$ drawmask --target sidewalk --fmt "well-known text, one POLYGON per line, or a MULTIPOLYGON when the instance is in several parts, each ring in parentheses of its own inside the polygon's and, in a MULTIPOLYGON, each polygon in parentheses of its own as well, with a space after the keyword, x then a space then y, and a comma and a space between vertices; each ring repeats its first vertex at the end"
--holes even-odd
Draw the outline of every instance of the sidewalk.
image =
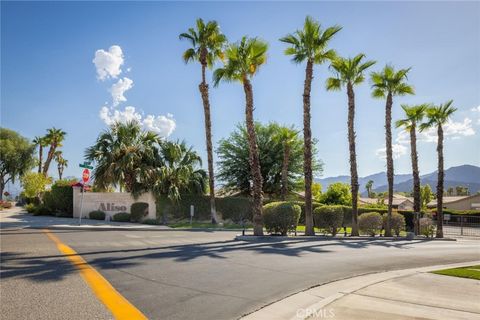
POLYGON ((136 223, 128 223, 100 220, 82 219, 80 226, 78 218, 65 218, 49 216, 34 216, 26 213, 22 207, 13 207, 11 209, 0 211, 0 229, 13 228, 39 228, 60 229, 64 229, 68 228, 82 230, 80 229, 109 230, 129 230, 133 231, 138 230, 169 230, 169 227, 161 225, 151 225, 136 223))
POLYGON ((324 319, 346 320, 351 319, 366 319, 370 320, 381 319, 462 319, 469 320, 480 319, 480 281, 476 280, 439 275, 428 273, 431 271, 448 268, 480 264, 480 261, 466 263, 411 269, 364 275, 325 284, 293 295, 263 308, 242 318, 244 320, 260 320, 273 319, 277 320, 324 319))

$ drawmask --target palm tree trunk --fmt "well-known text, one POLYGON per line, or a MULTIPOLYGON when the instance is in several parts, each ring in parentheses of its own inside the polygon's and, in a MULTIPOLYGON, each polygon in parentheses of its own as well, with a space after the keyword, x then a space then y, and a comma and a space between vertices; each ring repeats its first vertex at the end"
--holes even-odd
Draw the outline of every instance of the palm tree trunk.
POLYGON ((281 198, 284 202, 286 200, 288 191, 288 168, 289 164, 290 150, 289 146, 286 145, 284 148, 284 154, 282 168, 282 183, 281 198))
POLYGON ((304 85, 303 102, 304 146, 304 169, 305 191, 305 235, 312 236, 310 235, 315 235, 312 210, 312 182, 313 178, 312 171, 312 159, 311 124, 310 101, 311 85, 313 78, 313 61, 309 59, 307 62, 305 80, 304 85))
POLYGON ((352 229, 351 236, 359 236, 358 225, 358 188, 359 190, 358 177, 356 156, 355 135, 354 125, 355 109, 355 98, 352 84, 350 82, 347 84, 348 106, 348 138, 349 142, 350 164, 351 183, 352 201, 352 229))
POLYGON ((38 173, 41 173, 42 171, 43 152, 43 147, 40 143, 39 145, 39 158, 38 173))
POLYGON ((443 146, 443 129, 441 124, 438 124, 437 134, 438 136, 437 150, 438 156, 438 164, 437 199, 437 223, 436 238, 443 238, 443 202, 444 180, 444 169, 443 146))
POLYGON ((246 122, 249 146, 249 161, 253 183, 253 211, 254 235, 259 236, 263 235, 262 199, 262 188, 263 182, 260 165, 256 134, 253 116, 253 93, 251 84, 248 78, 244 75, 243 83, 246 100, 246 122))
POLYGON ((387 170, 388 192, 388 204, 387 219, 385 229, 385 237, 392 237, 391 231, 390 224, 392 212, 393 196, 394 170, 393 163, 392 137, 391 128, 392 114, 391 116, 393 101, 392 94, 389 92, 387 96, 386 105, 385 125, 386 133, 386 150, 387 170))
POLYGON ((205 131, 206 137, 207 156, 208 162, 209 184, 210 202, 211 220, 212 224, 216 224, 217 222, 216 206, 215 201, 214 175, 213 162, 212 139, 211 126, 210 103, 209 100, 208 85, 206 82, 205 74, 206 66, 206 61, 203 63, 202 61, 202 81, 199 88, 202 98, 204 110, 205 131))
POLYGON ((56 145, 54 144, 52 144, 49 149, 48 153, 47 158, 43 167, 43 172, 44 176, 47 176, 48 174, 49 167, 54 155, 56 149, 56 145))
POLYGON ((59 165, 58 168, 59 180, 62 180, 63 172, 64 168, 63 165, 59 165))
POLYGON ((413 177, 413 186, 414 208, 414 212, 416 213, 415 218, 414 224, 415 234, 419 234, 419 215, 421 208, 421 200, 420 181, 418 165, 418 156, 416 144, 416 124, 412 122, 412 126, 410 128, 411 157, 413 177))

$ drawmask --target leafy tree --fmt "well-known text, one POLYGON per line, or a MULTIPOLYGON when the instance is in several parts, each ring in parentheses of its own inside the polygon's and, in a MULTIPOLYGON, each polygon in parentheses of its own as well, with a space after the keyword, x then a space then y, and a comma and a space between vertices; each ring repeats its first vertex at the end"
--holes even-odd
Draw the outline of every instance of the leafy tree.
POLYGON ((452 196, 454 195, 454 191, 453 187, 449 187, 447 190, 447 194, 448 196, 452 196))
MULTIPOLYGON (((321 200, 322 192, 322 187, 320 183, 313 182, 312 185, 312 195, 314 200, 318 202, 322 201, 321 200)), ((303 183, 302 187, 304 185, 303 183)))
MULTIPOLYGON (((224 182, 224 188, 248 194, 251 192, 251 172, 249 164, 249 154, 248 133, 245 126, 238 125, 228 138, 220 140, 217 152, 219 157, 217 178, 224 182)), ((255 125, 255 131, 257 135, 257 141, 263 185, 263 192, 272 195, 281 194, 282 185, 282 170, 284 167, 284 144, 277 138, 283 127, 275 123, 271 123, 264 125, 257 122, 255 125)), ((296 183, 302 175, 303 169, 303 139, 297 135, 290 143, 289 158, 287 172, 287 185, 288 190, 303 190, 304 184, 302 179, 302 184, 301 189, 297 187, 296 183)), ((321 162, 315 159, 314 166, 315 172, 321 172, 321 162)))
POLYGON ((4 128, 0 128, 0 200, 3 199, 4 189, 8 182, 15 182, 15 180, 23 175, 31 169, 34 165, 34 157, 35 147, 29 140, 12 130, 4 128))
POLYGON ((211 209, 211 220, 213 224, 217 223, 215 200, 214 177, 213 161, 212 140, 211 127, 210 106, 208 86, 205 76, 207 67, 211 68, 216 61, 223 58, 223 49, 226 42, 226 37, 222 34, 216 21, 210 21, 205 24, 202 19, 197 19, 196 24, 196 29, 190 28, 187 33, 180 34, 180 39, 185 39, 190 41, 191 47, 184 52, 183 56, 184 62, 197 61, 200 63, 202 72, 202 80, 199 86, 200 93, 202 98, 204 111, 208 166, 209 180, 210 205, 211 209))
POLYGON ((396 71, 392 66, 386 65, 382 71, 371 73, 371 79, 373 83, 372 88, 373 88, 372 97, 377 98, 386 99, 385 114, 386 144, 387 175, 388 187, 388 207, 385 236, 392 236, 391 232, 390 223, 392 211, 393 193, 394 173, 391 126, 392 116, 393 96, 402 96, 408 94, 414 94, 414 88, 405 82, 410 68, 396 71))
POLYGON ((422 209, 426 209, 427 208, 427 204, 434 198, 434 195, 431 189, 430 185, 427 184, 422 187, 421 188, 421 193, 422 209))
MULTIPOLYGON (((417 126, 423 119, 426 109, 429 107, 427 104, 413 106, 403 105, 401 106, 405 113, 406 118, 396 121, 396 127, 399 128, 401 127, 408 131, 410 136, 411 157, 413 177, 413 188, 414 208, 414 212, 420 212, 421 208, 420 176, 418 165, 418 159, 416 137, 416 132, 417 126)), ((420 217, 418 215, 414 225, 419 226, 419 221, 420 217)), ((418 233, 418 227, 414 228, 418 233)))
POLYGON ((448 121, 450 117, 457 109, 452 106, 454 100, 450 100, 445 103, 438 106, 433 106, 427 109, 426 113, 427 117, 427 121, 420 126, 420 130, 424 130, 436 127, 437 131, 437 146, 438 162, 437 195, 437 223, 436 238, 443 238, 443 203, 444 181, 444 163, 443 144, 444 136, 443 127, 448 121))
POLYGON ((468 187, 464 186, 456 186, 455 188, 455 192, 457 196, 466 196, 470 195, 470 192, 468 187))
POLYGON ((229 82, 236 81, 242 83, 244 90, 246 102, 245 110, 246 116, 246 125, 248 134, 249 148, 249 161, 252 175, 253 193, 253 211, 254 235, 263 235, 262 200, 262 187, 263 183, 258 149, 253 114, 254 109, 253 104, 253 93, 251 80, 258 70, 266 61, 267 43, 255 38, 248 38, 244 36, 239 43, 229 45, 225 53, 226 59, 225 66, 214 71, 214 82, 217 86, 221 80, 229 82))
POLYGON ((47 186, 51 183, 51 178, 47 177, 42 173, 29 172, 24 174, 21 178, 21 182, 24 192, 25 196, 29 198, 40 198, 40 195, 45 191, 47 186))
POLYGON ((85 158, 90 161, 95 161, 95 166, 92 176, 94 180, 94 186, 101 190, 106 190, 111 186, 125 188, 127 192, 137 195, 150 189, 148 183, 152 178, 155 173, 155 168, 161 165, 158 158, 158 148, 159 138, 155 133, 142 130, 138 122, 133 121, 124 123, 117 122, 111 125, 109 129, 101 133, 94 145, 86 149, 85 154, 85 158))
POLYGON ((292 61, 298 64, 306 61, 305 77, 303 97, 303 117, 304 127, 303 131, 304 141, 304 170, 305 192, 305 235, 315 235, 313 220, 312 207, 312 184, 313 180, 312 165, 312 149, 310 99, 311 87, 313 76, 313 64, 322 64, 327 61, 332 60, 335 56, 335 51, 328 49, 328 44, 335 34, 341 30, 341 27, 335 26, 323 30, 318 22, 307 15, 303 28, 280 39, 283 42, 289 45, 284 54, 292 56, 292 61))
POLYGON ((43 167, 43 173, 46 177, 48 175, 48 171, 52 160, 54 159, 55 153, 58 150, 56 149, 62 146, 63 139, 64 141, 66 134, 67 133, 60 129, 54 128, 53 126, 53 128, 46 130, 48 131, 46 136, 44 137, 50 147, 47 156, 47 158, 43 167))
POLYGON ((374 198, 372 190, 373 190, 373 186, 374 182, 373 180, 369 180, 366 184, 365 187, 367 191, 369 199, 370 198, 374 198))
POLYGON ((320 198, 320 202, 329 205, 351 205, 352 198, 351 191, 349 184, 338 182, 329 185, 326 192, 324 192, 320 198))
POLYGON ((330 67, 335 76, 327 79, 326 86, 328 90, 341 90, 342 87, 346 87, 348 100, 348 131, 349 153, 352 201, 352 236, 359 236, 358 225, 358 209, 357 211, 359 185, 358 181, 357 160, 355 141, 354 119, 355 115, 355 101, 354 86, 360 84, 365 80, 364 71, 373 65, 375 61, 363 61, 365 54, 359 54, 353 58, 344 58, 338 57, 333 60, 330 67))

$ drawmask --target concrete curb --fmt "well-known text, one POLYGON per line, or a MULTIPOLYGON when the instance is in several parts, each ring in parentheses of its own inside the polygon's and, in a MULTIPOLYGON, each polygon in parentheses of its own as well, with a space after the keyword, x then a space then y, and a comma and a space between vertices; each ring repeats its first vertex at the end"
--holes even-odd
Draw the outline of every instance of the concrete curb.
POLYGON ((180 231, 204 232, 225 231, 240 231, 242 230, 234 229, 220 228, 216 229, 210 228, 172 228, 167 226, 157 227, 142 227, 114 226, 94 226, 82 225, 78 226, 70 225, 47 225, 43 226, 27 226, 23 228, 32 229, 38 229, 61 230, 73 230, 96 231, 155 231, 159 232, 180 231))
POLYGON ((293 240, 343 240, 348 241, 371 240, 375 241, 379 240, 400 241, 413 241, 417 240, 426 241, 458 241, 454 238, 432 238, 416 237, 412 239, 405 237, 380 237, 358 236, 353 237, 335 236, 336 237, 319 235, 317 236, 264 236, 242 235, 237 235, 234 239, 239 241, 262 242, 277 242, 293 240))
POLYGON ((303 291, 296 293, 267 305, 251 313, 245 315, 240 318, 242 320, 257 320, 274 318, 280 320, 305 320, 310 318, 314 314, 333 302, 361 289, 392 279, 411 276, 417 273, 424 273, 437 270, 480 264, 480 260, 467 262, 424 267, 390 271, 378 273, 371 273, 359 275, 324 283, 317 286, 311 287, 303 291), (307 311, 299 315, 298 310, 307 311))

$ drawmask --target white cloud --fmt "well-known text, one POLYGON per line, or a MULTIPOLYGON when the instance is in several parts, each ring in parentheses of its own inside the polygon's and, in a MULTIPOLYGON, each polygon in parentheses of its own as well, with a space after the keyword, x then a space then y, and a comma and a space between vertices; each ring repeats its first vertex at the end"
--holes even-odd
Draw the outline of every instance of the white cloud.
POLYGON ((398 143, 396 144, 409 145, 410 143, 410 135, 408 131, 404 130, 403 130, 398 133, 396 139, 394 140, 398 143))
MULTIPOLYGON (((460 122, 450 120, 443 126, 444 134, 445 139, 461 139, 459 138, 475 135, 475 131, 472 126, 472 120, 467 117, 460 122)), ((434 127, 419 133, 419 140, 427 142, 437 142, 437 129, 438 128, 434 127)))
POLYGON ((167 114, 167 116, 159 115, 161 116, 147 115, 143 121, 143 125, 147 130, 154 131, 162 137, 167 137, 175 130, 176 124, 171 114, 167 114))
POLYGON ((113 104, 114 107, 118 105, 120 102, 124 102, 128 100, 126 98, 124 95, 125 92, 133 87, 133 81, 130 79, 126 77, 122 78, 124 79, 119 79, 117 83, 113 84, 110 90, 112 96, 113 104))
MULTIPOLYGON (((396 159, 406 154, 407 152, 407 147, 401 144, 393 144, 392 146, 393 158, 396 159)), ((376 156, 380 158, 381 159, 386 159, 386 148, 384 147, 385 148, 380 148, 376 150, 376 156)))
POLYGON ((124 123, 130 121, 136 121, 142 125, 146 130, 152 131, 156 133, 161 137, 168 137, 174 130, 176 126, 175 120, 171 114, 167 114, 167 116, 159 115, 160 116, 147 115, 144 119, 141 114, 136 111, 135 107, 131 106, 125 107, 124 111, 119 110, 115 109, 110 109, 105 106, 101 108, 99 115, 102 120, 108 125, 112 125, 116 122, 124 123))
POLYGON ((136 121, 141 123, 142 115, 135 111, 135 107, 131 106, 125 107, 124 111, 117 110, 113 109, 109 109, 109 108, 105 106, 100 109, 100 117, 107 125, 111 125, 116 122, 120 122, 124 123, 130 121, 136 121))
POLYGON ((95 56, 92 62, 95 64, 98 79, 103 81, 109 78, 117 78, 120 74, 122 72, 121 67, 124 62, 124 58, 122 50, 120 46, 116 45, 112 45, 107 51, 100 49, 95 52, 95 56))
POLYGON ((476 116, 477 118, 476 124, 479 125, 480 125, 480 106, 479 106, 475 108, 472 108, 471 110, 474 114, 475 118, 476 116))

